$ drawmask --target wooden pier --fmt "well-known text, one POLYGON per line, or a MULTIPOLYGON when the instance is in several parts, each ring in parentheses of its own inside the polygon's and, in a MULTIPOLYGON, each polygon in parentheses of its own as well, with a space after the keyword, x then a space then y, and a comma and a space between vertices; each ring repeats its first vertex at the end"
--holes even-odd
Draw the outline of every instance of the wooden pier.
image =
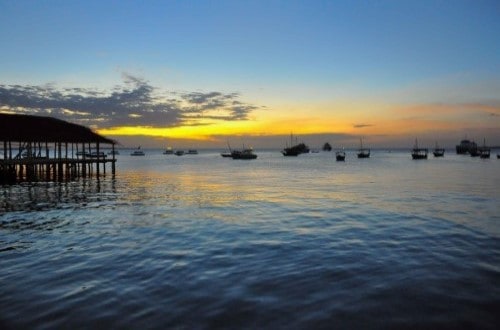
POLYGON ((111 165, 111 175, 115 175, 116 169, 115 146, 116 142, 101 136, 93 132, 88 128, 53 118, 35 116, 0 114, 0 184, 11 184, 26 181, 30 182, 37 181, 63 181, 74 180, 81 177, 99 177, 106 174, 106 166, 111 165), (109 145, 106 149, 111 151, 109 156, 102 150, 105 145, 109 145))

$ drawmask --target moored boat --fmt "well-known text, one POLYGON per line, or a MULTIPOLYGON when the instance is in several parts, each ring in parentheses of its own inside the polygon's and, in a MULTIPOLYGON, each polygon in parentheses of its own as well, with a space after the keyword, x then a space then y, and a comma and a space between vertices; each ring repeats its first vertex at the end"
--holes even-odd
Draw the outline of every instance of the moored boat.
POLYGON ((187 153, 187 154, 191 155, 195 155, 198 154, 198 151, 194 149, 189 149, 187 153))
POLYGON ((362 140, 360 137, 360 148, 358 149, 357 156, 359 158, 369 158, 370 156, 370 149, 366 148, 363 148, 362 140))
POLYGON ((445 149, 439 147, 437 142, 436 141, 436 145, 433 151, 434 158, 435 157, 443 157, 445 152, 445 149))
POLYGON ((461 140, 459 145, 456 145, 456 153, 459 154, 465 154, 469 153, 472 157, 473 156, 477 154, 477 144, 473 141, 471 141, 467 139, 462 139, 464 140, 461 140))
POLYGON ((174 152, 172 148, 171 147, 167 147, 163 152, 164 155, 169 155, 174 154, 174 152))
POLYGON ((247 160, 256 159, 257 157, 257 156, 253 151, 252 149, 245 149, 241 150, 233 150, 231 154, 231 157, 234 159, 238 159, 247 160))
POLYGON ((345 159, 346 155, 344 150, 343 149, 336 152, 336 161, 345 161, 345 159))
POLYGON ((285 156, 297 156, 300 154, 305 153, 309 153, 310 151, 309 147, 303 143, 295 144, 297 145, 292 145, 293 143, 293 136, 291 133, 290 140, 290 147, 286 147, 281 151, 284 157, 285 156))
POLYGON ((428 155, 428 149, 426 148, 419 148, 418 145, 418 141, 416 138, 415 143, 415 145, 411 152, 412 158, 412 159, 416 160, 421 159, 427 159, 428 155))
POLYGON ((142 151, 140 146, 129 155, 134 156, 145 156, 145 153, 142 151))
POLYGON ((478 148, 479 157, 485 159, 490 158, 490 151, 491 151, 490 147, 487 147, 484 138, 483 146, 479 147, 478 148))
POLYGON ((176 150, 175 153, 176 156, 180 156, 184 155, 185 152, 182 150, 176 150))

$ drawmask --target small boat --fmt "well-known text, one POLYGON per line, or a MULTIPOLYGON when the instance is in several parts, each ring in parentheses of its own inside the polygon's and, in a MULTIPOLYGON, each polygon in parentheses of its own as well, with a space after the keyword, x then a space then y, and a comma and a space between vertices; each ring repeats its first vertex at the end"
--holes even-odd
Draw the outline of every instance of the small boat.
POLYGON ((231 156, 234 159, 241 159, 245 160, 256 159, 257 157, 257 155, 253 153, 253 150, 251 149, 244 149, 242 150, 236 150, 232 151, 231 156))
POLYGON ((91 158, 105 158, 106 156, 104 152, 92 152, 90 155, 91 158))
POLYGON ((145 156, 145 154, 141 149, 140 151, 141 147, 139 146, 136 151, 135 149, 130 155, 133 156, 145 156))
POLYGON ((364 148, 363 147, 362 143, 362 139, 360 139, 360 147, 357 153, 357 157, 360 158, 369 158, 370 156, 370 149, 364 148))
POLYGON ((415 141, 415 145, 411 152, 412 158, 412 159, 416 160, 421 159, 427 159, 428 151, 428 149, 426 148, 419 148, 417 138, 415 141))
POLYGON ((485 141, 485 139, 484 138, 483 146, 478 148, 479 157, 483 159, 486 159, 490 158, 490 148, 486 146, 485 141))
POLYGON ((117 150, 112 150, 108 152, 108 155, 119 155, 119 151, 117 150))
POLYGON ((172 148, 171 147, 167 147, 163 152, 164 155, 169 155, 174 154, 174 152, 172 148))
POLYGON ((341 150, 336 152, 336 161, 345 161, 345 159, 346 155, 344 150, 341 150))
POLYGON ((500 159, 500 154, 497 154, 497 159, 500 159))
POLYGON ((188 154, 193 155, 197 155, 198 153, 198 151, 194 149, 189 149, 187 153, 188 154))
POLYGON ((182 150, 176 150, 175 153, 176 156, 180 156, 184 155, 185 152, 182 150))
POLYGON ((434 157, 443 157, 445 152, 445 149, 444 148, 440 148, 437 143, 436 141, 436 145, 433 151, 433 152, 434 157))

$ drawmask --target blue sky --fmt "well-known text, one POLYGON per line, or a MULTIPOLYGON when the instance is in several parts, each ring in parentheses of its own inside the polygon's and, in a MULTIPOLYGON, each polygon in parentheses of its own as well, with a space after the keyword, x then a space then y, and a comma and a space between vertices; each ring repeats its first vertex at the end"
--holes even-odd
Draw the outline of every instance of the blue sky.
MULTIPOLYGON (((279 112, 287 112, 294 116, 294 109, 309 103, 313 112, 329 103, 333 110, 339 104, 362 102, 407 104, 454 103, 479 103, 493 106, 496 121, 487 128, 498 128, 498 99, 500 82, 500 1, 213 1, 0 1, 0 83, 6 86, 16 84, 24 86, 52 84, 61 88, 93 88, 110 91, 117 86, 127 89, 123 76, 135 76, 159 91, 171 93, 207 92, 238 93, 240 101, 279 112)), ((351 121, 363 120, 357 117, 351 121)))

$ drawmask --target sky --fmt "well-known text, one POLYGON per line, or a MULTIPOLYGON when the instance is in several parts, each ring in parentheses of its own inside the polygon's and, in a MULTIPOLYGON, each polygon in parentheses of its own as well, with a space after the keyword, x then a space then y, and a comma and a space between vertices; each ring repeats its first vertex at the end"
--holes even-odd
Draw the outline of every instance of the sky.
POLYGON ((500 145, 500 2, 495 0, 374 1, 273 1, 130 1, 0 0, 0 112, 51 116, 87 126, 108 137, 116 139, 124 146, 213 148, 246 143, 256 148, 281 148, 292 133, 313 148, 328 142, 335 147, 357 147, 361 137, 365 145, 376 147, 411 147, 417 137, 421 146, 432 147, 436 143, 451 148, 465 137, 492 145, 500 145))

